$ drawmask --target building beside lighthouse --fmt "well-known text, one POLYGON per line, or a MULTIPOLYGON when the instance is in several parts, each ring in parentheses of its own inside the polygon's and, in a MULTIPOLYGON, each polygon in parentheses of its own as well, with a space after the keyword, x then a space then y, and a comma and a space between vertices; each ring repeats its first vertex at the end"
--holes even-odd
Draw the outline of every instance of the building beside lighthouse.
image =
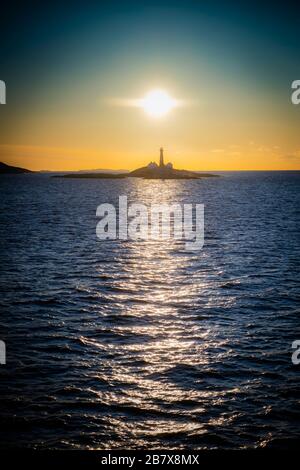
POLYGON ((170 162, 166 164, 164 162, 164 149, 161 147, 159 151, 159 163, 152 161, 148 165, 134 170, 128 173, 120 173, 116 174, 106 173, 88 173, 72 174, 64 175, 61 177, 72 178, 104 178, 108 179, 119 178, 128 178, 135 177, 133 178, 156 179, 166 180, 171 179, 197 179, 205 177, 209 177, 218 176, 213 174, 201 173, 196 172, 187 170, 173 168, 173 164, 170 162))
MULTIPOLYGON (((174 169, 173 165, 170 161, 165 165, 164 158, 164 149, 161 147, 159 150, 159 160, 158 165, 155 161, 151 161, 147 166, 131 171, 127 176, 132 177, 138 177, 148 179, 197 179, 202 176, 203 176, 191 171, 174 169)), ((204 175, 209 176, 211 175, 204 175)))
POLYGON ((164 150, 161 146, 160 150, 159 163, 159 165, 157 165, 157 163, 151 161, 147 166, 148 169, 151 170, 159 170, 163 171, 164 169, 168 170, 173 169, 173 166, 171 162, 170 162, 165 165, 164 162, 164 150))

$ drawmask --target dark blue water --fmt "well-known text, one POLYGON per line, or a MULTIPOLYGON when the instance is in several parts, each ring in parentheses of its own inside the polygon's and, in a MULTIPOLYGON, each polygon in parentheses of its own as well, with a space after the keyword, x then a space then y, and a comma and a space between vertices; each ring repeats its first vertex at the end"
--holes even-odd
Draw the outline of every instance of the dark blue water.
POLYGON ((299 241, 300 173, 287 172, 225 173, 222 177, 191 181, 95 180, 56 179, 41 175, 1 176, 1 248, 1 337, 7 344, 7 364, 0 366, 1 382, 1 447, 110 449, 123 448, 214 448, 293 447, 300 441, 300 370, 291 360, 293 340, 300 339, 299 323, 299 241), (99 241, 96 237, 96 207, 103 202, 117 203, 118 196, 128 194, 130 202, 205 203, 205 246, 201 252, 186 252, 181 241, 99 241))

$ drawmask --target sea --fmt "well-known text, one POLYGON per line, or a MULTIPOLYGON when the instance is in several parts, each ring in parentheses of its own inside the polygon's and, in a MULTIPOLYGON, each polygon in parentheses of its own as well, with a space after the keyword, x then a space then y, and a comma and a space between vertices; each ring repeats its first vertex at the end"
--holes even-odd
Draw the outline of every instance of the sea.
POLYGON ((296 346, 300 347, 299 276, 300 242, 299 230, 300 210, 300 172, 280 172, 221 172, 218 177, 195 180, 89 179, 53 178, 51 174, 1 175, 0 180, 0 254, 1 318, 0 339, 6 345, 6 364, 0 364, 0 448, 5 449, 211 449, 298 448, 300 441, 300 369, 296 346), (126 195, 129 203, 204 204, 204 247, 199 251, 187 250, 182 240, 100 240, 96 235, 96 211, 99 204, 108 203, 118 206, 119 195, 126 195))

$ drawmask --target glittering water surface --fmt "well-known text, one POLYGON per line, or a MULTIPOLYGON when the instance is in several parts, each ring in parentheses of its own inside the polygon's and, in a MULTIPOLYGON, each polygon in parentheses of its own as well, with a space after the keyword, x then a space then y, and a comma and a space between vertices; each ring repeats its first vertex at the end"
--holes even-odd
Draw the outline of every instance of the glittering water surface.
POLYGON ((299 173, 225 173, 222 177, 194 181, 92 180, 56 179, 41 175, 1 176, 1 337, 7 343, 7 366, 1 366, 1 443, 2 447, 75 448, 111 449, 120 448, 235 448, 264 446, 287 447, 295 445, 300 438, 299 367, 291 363, 292 341, 300 338, 297 306, 299 274, 299 173), (119 195, 128 195, 129 201, 150 204, 156 202, 205 203, 205 246, 201 252, 186 252, 181 241, 99 241, 96 237, 96 207, 103 202, 117 203, 119 195))

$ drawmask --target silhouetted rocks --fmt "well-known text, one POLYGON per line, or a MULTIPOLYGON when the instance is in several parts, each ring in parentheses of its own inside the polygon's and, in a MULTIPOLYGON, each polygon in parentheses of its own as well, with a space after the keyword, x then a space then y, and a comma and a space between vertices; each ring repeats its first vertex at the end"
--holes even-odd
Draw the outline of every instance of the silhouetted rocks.
POLYGON ((28 173, 32 173, 32 171, 30 170, 19 167, 16 167, 8 165, 2 162, 0 162, 0 174, 17 174, 28 173))
POLYGON ((163 147, 160 150, 160 155, 159 166, 154 162, 150 162, 147 166, 134 170, 128 173, 110 174, 112 173, 73 173, 62 175, 55 175, 55 177, 72 178, 81 178, 118 179, 131 177, 149 179, 199 179, 205 177, 216 177, 217 175, 206 173, 201 173, 185 170, 174 169, 172 163, 164 164, 163 147))

